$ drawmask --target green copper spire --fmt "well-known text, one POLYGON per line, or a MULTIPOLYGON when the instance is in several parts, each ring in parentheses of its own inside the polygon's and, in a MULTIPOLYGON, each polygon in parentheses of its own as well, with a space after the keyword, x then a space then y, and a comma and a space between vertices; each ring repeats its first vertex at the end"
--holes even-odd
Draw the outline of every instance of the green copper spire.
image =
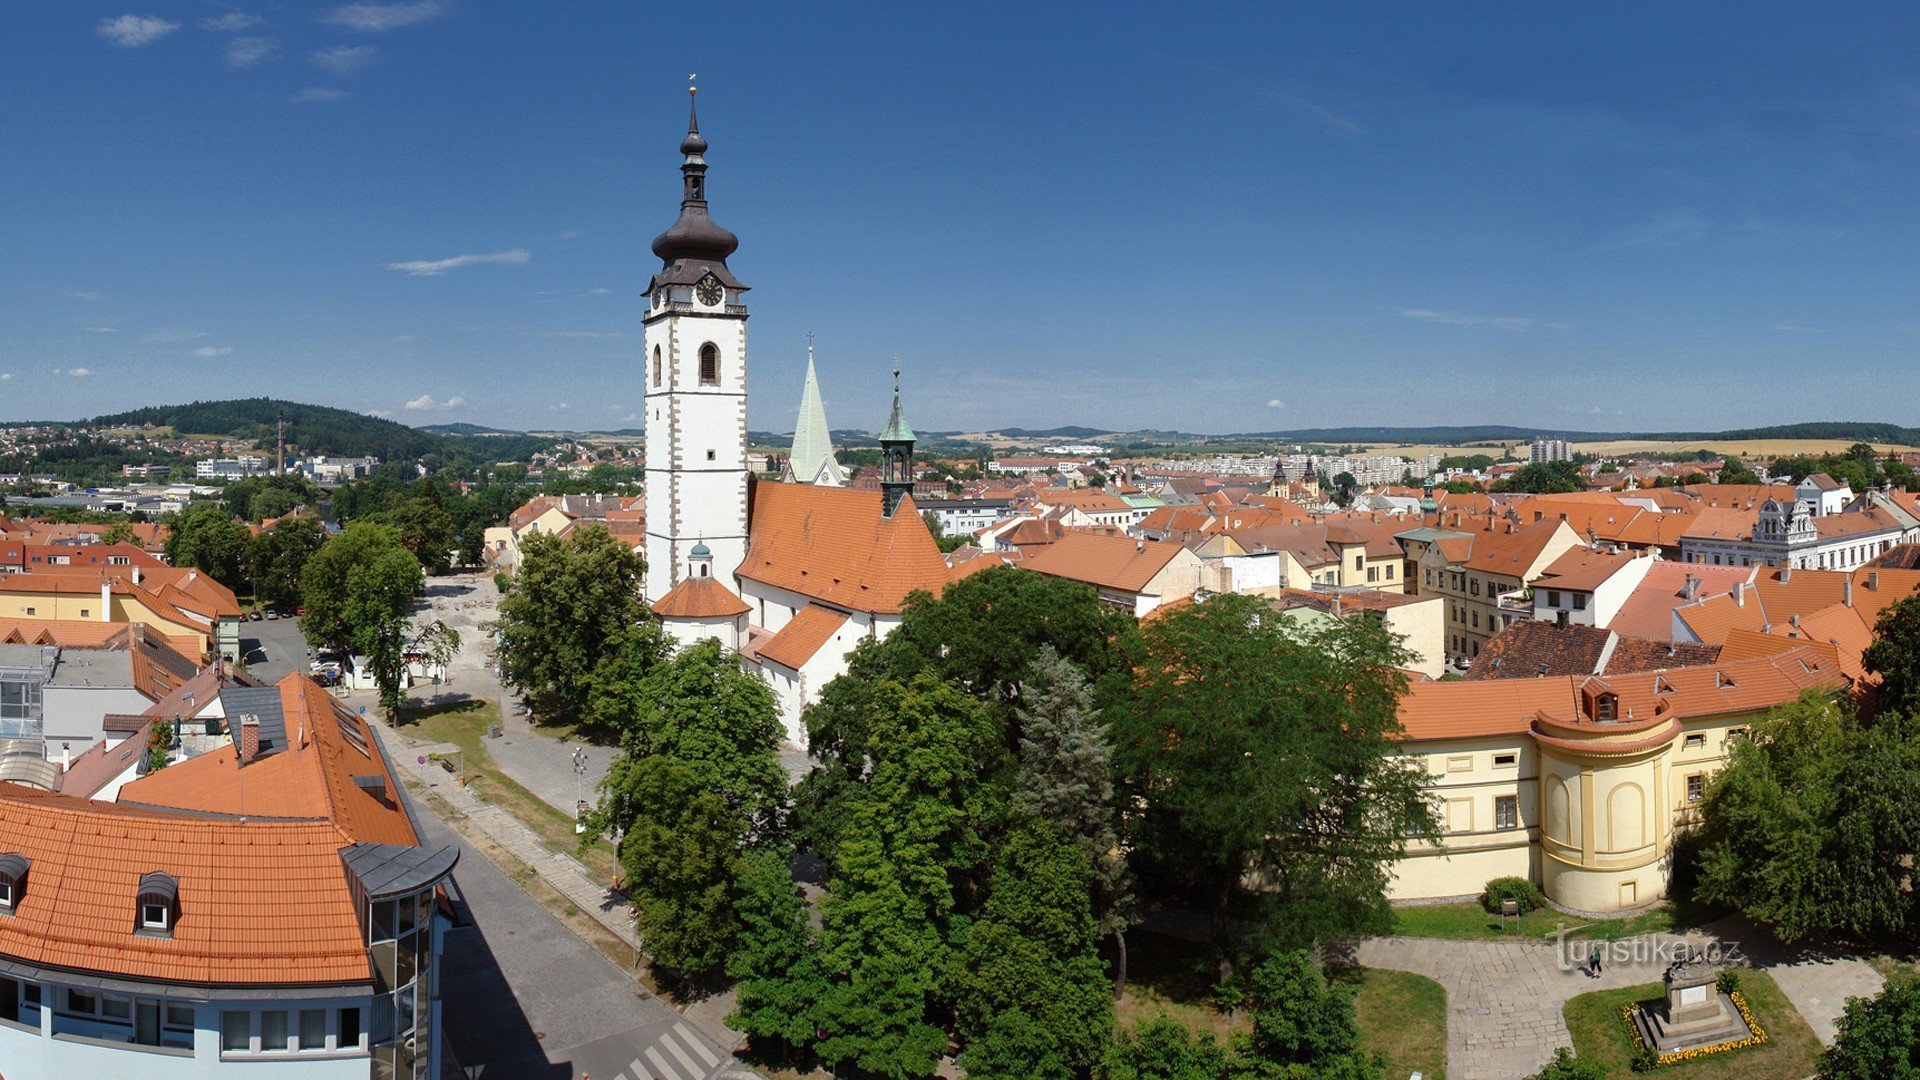
POLYGON ((910 442, 917 438, 905 420, 900 398, 899 385, 900 366, 896 356, 893 369, 894 383, 894 391, 891 411, 887 425, 879 436, 880 441, 885 442, 893 441, 910 442))

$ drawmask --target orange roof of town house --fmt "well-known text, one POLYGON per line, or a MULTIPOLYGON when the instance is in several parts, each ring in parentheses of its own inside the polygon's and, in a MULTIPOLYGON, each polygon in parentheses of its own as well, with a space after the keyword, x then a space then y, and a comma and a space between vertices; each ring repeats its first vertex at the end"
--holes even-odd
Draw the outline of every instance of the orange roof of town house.
POLYGON ((1685 594, 1686 579, 1694 578, 1695 600, 1730 592, 1736 583, 1750 582, 1757 571, 1752 567, 1715 566, 1656 560, 1640 583, 1622 604, 1607 627, 1623 635, 1665 641, 1673 639, 1672 617, 1674 609, 1691 601, 1685 594))
POLYGON ((17 853, 32 861, 15 912, 0 921, 0 954, 48 967, 146 980, 211 985, 351 984, 372 977, 340 850, 350 843, 325 821, 217 820, 73 798, 0 781, 0 853, 17 853), (177 881, 177 911, 170 938, 136 935, 141 877, 152 872, 165 873, 177 881))
POLYGON ((717 579, 709 576, 684 578, 651 606, 654 614, 664 618, 680 618, 703 619, 731 618, 751 611, 750 606, 717 579))
POLYGON ((938 595, 949 578, 949 569, 910 495, 903 498, 892 518, 883 516, 881 491, 780 483, 758 483, 753 487, 749 548, 737 575, 847 609, 897 615, 909 594, 920 589, 938 595))
POLYGON ((805 665, 848 619, 848 613, 811 602, 795 614, 793 618, 770 638, 758 644, 756 653, 760 659, 773 661, 796 671, 805 665))
POLYGON ((1128 593, 1139 593, 1185 549, 1181 544, 1162 541, 1138 540, 1126 537, 1071 530, 1057 542, 1028 555, 1021 565, 1030 570, 1128 593))
MULTIPOLYGON (((273 686, 283 717, 283 746, 241 765, 237 745, 180 762, 124 785, 117 796, 122 803, 252 818, 287 818, 331 821, 348 842, 412 845, 420 842, 396 793, 397 785, 363 720, 338 705, 325 689, 299 673, 291 673, 273 686), (379 792, 370 790, 356 778, 378 779, 379 792)), ((237 731, 241 720, 228 709, 227 724, 237 731)))
POLYGON ((1484 573, 1494 573, 1524 578, 1559 532, 1568 526, 1556 519, 1547 519, 1525 525, 1510 532, 1503 531, 1496 525, 1494 530, 1479 533, 1464 567, 1484 573))

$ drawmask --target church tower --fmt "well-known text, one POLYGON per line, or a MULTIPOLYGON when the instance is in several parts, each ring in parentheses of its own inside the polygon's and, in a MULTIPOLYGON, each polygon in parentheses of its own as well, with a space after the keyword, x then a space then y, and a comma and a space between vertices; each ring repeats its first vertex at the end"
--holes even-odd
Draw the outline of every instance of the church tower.
POLYGON ((891 410, 887 425, 878 437, 882 453, 881 478, 883 517, 891 518, 902 499, 913 491, 915 479, 913 456, 915 436, 905 419, 899 392, 900 367, 896 358, 893 370, 894 390, 891 410))
POLYGON ((689 130, 682 144, 683 197, 676 222, 652 242, 652 252, 663 261, 646 292, 650 307, 644 319, 646 600, 656 602, 678 582, 703 571, 728 582, 745 558, 748 528, 746 308, 740 297, 748 288, 730 272, 725 260, 738 248, 738 239, 709 218, 706 186, 706 140, 699 134, 696 115, 690 102, 689 130))

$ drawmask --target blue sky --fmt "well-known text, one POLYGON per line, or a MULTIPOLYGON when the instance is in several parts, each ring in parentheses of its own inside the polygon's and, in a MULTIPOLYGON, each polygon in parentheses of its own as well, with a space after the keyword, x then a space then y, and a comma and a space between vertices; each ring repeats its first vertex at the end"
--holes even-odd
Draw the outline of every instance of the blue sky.
POLYGON ((731 265, 749 285, 753 426, 790 430, 811 329, 831 424, 872 430, 883 424, 891 355, 902 356, 910 419, 926 430, 1071 423, 1224 432, 1342 424, 1525 423, 1593 430, 1714 428, 1836 418, 1920 422, 1920 10, 1906 5, 1341 5, 764 5, 417 0, 345 4, 39 1, 9 5, 0 57, 0 419, 76 417, 142 404, 264 393, 375 412, 413 423, 469 421, 522 428, 638 426, 640 321, 651 239, 675 217, 687 73, 699 72, 715 218, 743 240, 731 265))

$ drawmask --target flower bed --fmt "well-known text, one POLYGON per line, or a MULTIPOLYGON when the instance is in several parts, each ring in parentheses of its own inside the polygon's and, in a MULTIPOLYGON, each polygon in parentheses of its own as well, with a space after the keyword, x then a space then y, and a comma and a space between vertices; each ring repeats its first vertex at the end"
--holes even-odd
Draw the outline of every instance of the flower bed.
MULTIPOLYGON (((1643 1071, 1642 1062, 1650 1058, 1649 1064, 1654 1067, 1664 1067, 1765 1044, 1768 1040, 1764 1029, 1755 1018, 1744 996, 1738 990, 1728 992, 1728 996, 1750 1031, 1750 1036, 1725 1042, 1664 1053, 1652 1053, 1650 1048, 1644 1051, 1645 1057, 1637 1058, 1635 1063, 1636 1071, 1643 1071)), ((1639 1043, 1640 1035, 1633 1018, 1637 1005, 1622 1006, 1620 1015, 1627 1028, 1630 1039, 1639 1043)))

